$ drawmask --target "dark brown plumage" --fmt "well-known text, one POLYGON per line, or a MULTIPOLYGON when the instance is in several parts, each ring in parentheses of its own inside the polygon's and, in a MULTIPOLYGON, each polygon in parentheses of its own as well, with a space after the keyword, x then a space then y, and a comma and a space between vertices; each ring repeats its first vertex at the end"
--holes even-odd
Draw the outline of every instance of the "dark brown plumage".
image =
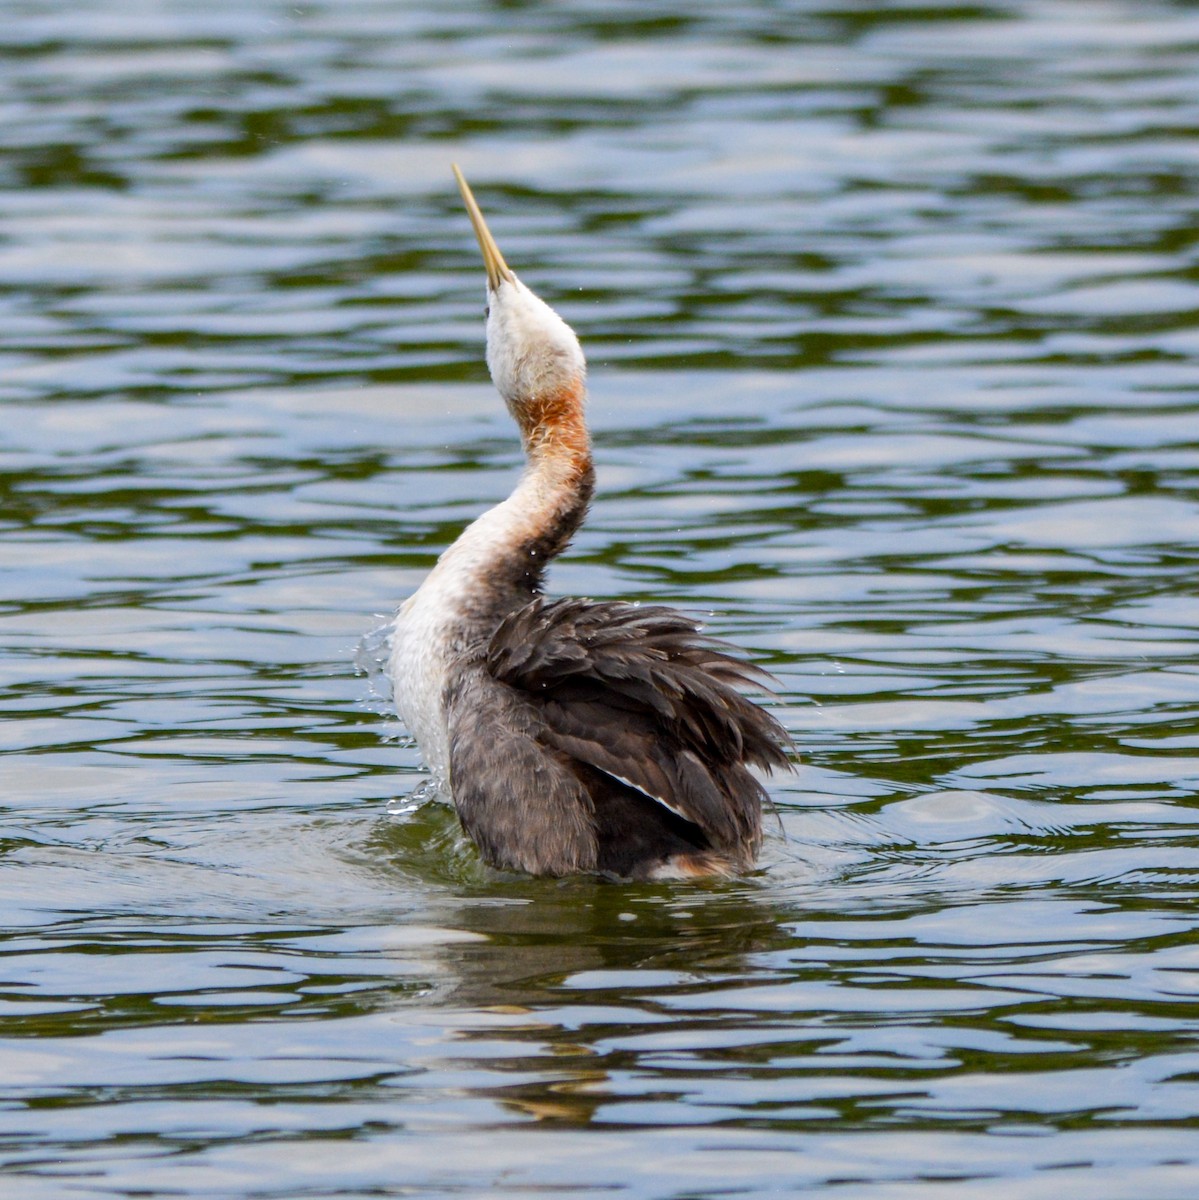
POLYGON ((760 844, 764 790, 748 767, 786 768, 789 738, 776 719, 736 691, 738 685, 760 685, 770 677, 702 634, 694 622, 669 608, 569 599, 547 602, 538 598, 514 610, 495 628, 484 653, 464 661, 447 686, 451 770, 456 804, 466 830, 492 864, 541 874, 600 871, 639 879, 664 874, 727 874, 751 866, 760 844))

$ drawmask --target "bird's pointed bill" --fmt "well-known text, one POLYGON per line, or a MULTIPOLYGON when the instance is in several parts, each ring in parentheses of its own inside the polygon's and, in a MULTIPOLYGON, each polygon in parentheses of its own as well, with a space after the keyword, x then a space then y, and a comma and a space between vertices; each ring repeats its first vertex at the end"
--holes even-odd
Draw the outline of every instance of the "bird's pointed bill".
POLYGON ((483 255, 490 290, 496 290, 502 281, 511 281, 516 277, 507 265, 487 225, 470 188, 457 164, 453 164, 452 168, 483 255))

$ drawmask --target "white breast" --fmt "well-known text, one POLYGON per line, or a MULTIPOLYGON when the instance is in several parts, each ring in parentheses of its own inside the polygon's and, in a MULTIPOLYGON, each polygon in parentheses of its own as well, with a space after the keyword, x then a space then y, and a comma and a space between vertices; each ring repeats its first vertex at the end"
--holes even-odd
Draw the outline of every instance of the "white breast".
POLYGON ((438 589, 429 587, 437 581, 431 578, 400 609, 396 616, 392 634, 389 667, 396 707, 402 720, 419 745, 424 762, 442 787, 447 787, 449 780, 449 754, 444 695, 448 656, 444 606, 434 594, 438 589))
POLYGON ((450 784, 448 731, 445 703, 445 687, 454 654, 461 654, 464 643, 489 636, 492 630, 470 630, 463 614, 470 609, 470 600, 489 579, 496 561, 511 553, 511 546, 526 536, 531 513, 535 514, 540 485, 527 474, 510 498, 477 518, 443 554, 425 582, 397 613, 392 634, 389 670, 398 713, 418 743, 426 765, 447 792, 450 784))

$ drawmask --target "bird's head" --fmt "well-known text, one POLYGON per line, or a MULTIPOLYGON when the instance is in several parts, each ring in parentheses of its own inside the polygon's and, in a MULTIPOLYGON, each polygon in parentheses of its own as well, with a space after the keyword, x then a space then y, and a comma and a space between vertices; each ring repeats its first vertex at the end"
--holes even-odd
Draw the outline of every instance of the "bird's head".
POLYGON ((581 430, 586 364, 578 339, 566 322, 519 280, 506 263, 459 168, 455 165, 454 172, 484 258, 487 277, 487 362, 493 381, 519 426, 527 446, 533 446, 577 424, 581 430))

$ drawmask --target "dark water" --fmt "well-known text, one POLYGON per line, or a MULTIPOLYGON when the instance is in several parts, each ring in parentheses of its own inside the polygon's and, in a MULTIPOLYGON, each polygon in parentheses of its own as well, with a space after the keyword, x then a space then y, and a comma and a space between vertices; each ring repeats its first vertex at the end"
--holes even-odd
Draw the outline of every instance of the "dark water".
POLYGON ((1199 402, 1197 398, 1199 10, 1149 2, 654 4, 183 3, 11 2, 0 5, 0 563, 3 567, 0 876, 0 1194, 7 1198, 615 1195, 658 1199, 798 1193, 848 1200, 1131 1200, 1199 1196, 1199 402), (601 497, 554 590, 679 603, 774 669, 804 764, 772 788, 780 814, 759 874, 735 885, 632 887, 498 877, 479 867, 442 805, 406 799, 423 776, 369 674, 372 628, 412 589, 457 529, 512 484, 518 447, 481 366, 483 271, 448 171, 461 161, 512 264, 577 326, 591 357, 601 497))

